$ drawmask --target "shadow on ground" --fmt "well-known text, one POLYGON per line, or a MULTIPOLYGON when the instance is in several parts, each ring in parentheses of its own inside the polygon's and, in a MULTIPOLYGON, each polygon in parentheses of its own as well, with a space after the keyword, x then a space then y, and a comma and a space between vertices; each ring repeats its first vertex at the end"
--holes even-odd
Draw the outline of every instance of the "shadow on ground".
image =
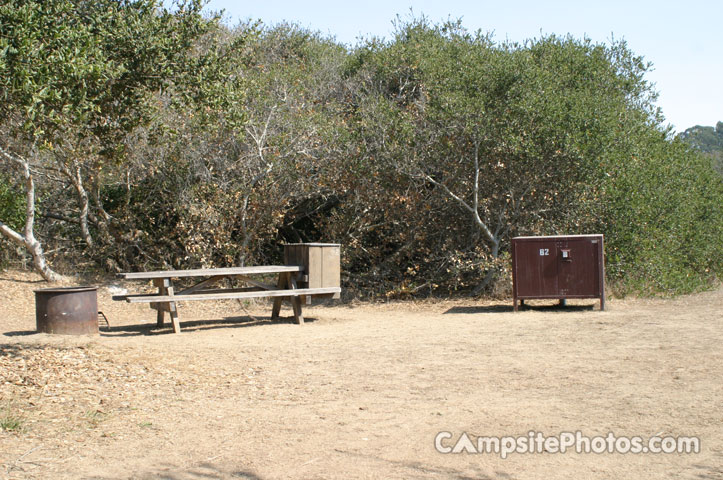
MULTIPOLYGON (((294 317, 282 317, 274 319, 270 317, 256 316, 236 316, 219 319, 180 321, 181 332, 188 332, 229 328, 242 328, 267 325, 284 324, 296 324, 294 317)), ((166 320, 164 326, 159 328, 155 323, 148 323, 105 327, 101 326, 98 331, 101 336, 116 337, 165 335, 173 332, 171 322, 166 320)), ((8 337, 29 336, 40 333, 34 330, 7 331, 3 335, 8 337)), ((316 321, 316 317, 305 317, 305 323, 312 323, 316 321)))
MULTIPOLYGON (((367 465, 373 469, 378 469, 378 473, 389 472, 390 468, 396 473, 403 473, 409 475, 409 478, 446 478, 456 480, 499 480, 513 478, 506 473, 497 471, 492 477, 481 472, 463 472, 453 469, 435 466, 420 462, 405 462, 385 459, 376 455, 368 455, 356 452, 349 452, 338 450, 337 453, 355 457, 364 462, 371 462, 367 465)), ((235 479, 262 480, 263 477, 253 471, 236 469, 229 469, 208 463, 203 463, 189 469, 179 470, 173 467, 163 468, 140 475, 136 474, 129 478, 133 478, 153 480, 198 480, 235 479)), ((314 478, 313 476, 307 477, 296 472, 289 471, 289 478, 314 478)), ((97 480, 108 480, 108 477, 95 476, 87 478, 97 480)))
POLYGON ((343 450, 335 448, 335 452, 353 458, 368 465, 370 471, 387 472, 391 471, 395 473, 395 477, 401 475, 405 476, 401 478, 442 478, 456 480, 499 480, 513 478, 506 473, 498 471, 492 476, 486 474, 481 471, 474 472, 469 470, 465 472, 451 468, 435 465, 431 462, 409 461, 402 461, 385 458, 381 456, 343 450))
POLYGON ((38 332, 34 330, 29 330, 25 331, 12 331, 6 332, 2 335, 10 337, 19 336, 27 336, 36 334, 40 332, 38 332))
MULTIPOLYGON (((234 316, 221 319, 199 320, 181 321, 180 325, 182 332, 187 332, 231 328, 243 328, 266 325, 285 324, 296 324, 294 317, 282 317, 274 319, 270 317, 260 316, 234 316)), ((105 336, 118 336, 157 335, 172 333, 172 326, 167 319, 164 326, 159 328, 155 323, 150 323, 104 327, 100 329, 100 335, 105 336)), ((305 323, 314 323, 317 319, 313 317, 305 317, 305 323)))
MULTIPOLYGON (((203 463, 189 469, 179 470, 174 467, 163 468, 153 472, 149 472, 145 474, 135 474, 126 478, 156 480, 210 480, 233 479, 262 480, 262 478, 253 472, 245 470, 230 470, 208 463, 203 463)), ((96 480, 106 480, 118 478, 117 477, 93 476, 85 478, 96 480)))
POLYGON ((34 284, 48 284, 47 280, 42 279, 32 280, 27 280, 11 278, 3 276, 0 276, 0 281, 5 281, 13 283, 34 284))
MULTIPOLYGON (((444 312, 444 314, 468 314, 491 313, 505 313, 514 311, 512 305, 486 305, 482 306, 459 306, 453 307, 444 312)), ((526 304, 519 307, 519 311, 555 312, 575 312, 590 311, 594 310, 595 305, 567 305, 563 306, 556 303, 552 305, 530 305, 526 304)))

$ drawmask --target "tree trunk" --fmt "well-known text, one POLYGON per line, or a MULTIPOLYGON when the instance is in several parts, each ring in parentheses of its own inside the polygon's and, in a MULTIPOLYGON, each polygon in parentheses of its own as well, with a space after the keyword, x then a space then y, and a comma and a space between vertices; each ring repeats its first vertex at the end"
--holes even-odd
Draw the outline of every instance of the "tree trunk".
POLYGON ((75 161, 73 166, 75 170, 71 170, 64 162, 62 158, 58 158, 57 162, 61 170, 68 178, 75 189, 78 196, 78 200, 80 205, 79 220, 82 235, 85 242, 89 247, 94 245, 93 239, 89 229, 88 219, 89 213, 89 198, 82 182, 81 169, 75 161))
POLYGON ((78 194, 80 205, 81 207, 79 217, 81 230, 85 243, 89 246, 93 246, 93 239, 90 232, 88 223, 89 211, 89 199, 86 191, 82 183, 80 167, 77 167, 76 172, 76 181, 74 185, 78 194))
POLYGON ((112 218, 105 210, 102 203, 100 191, 101 189, 101 173, 100 168, 96 168, 95 173, 91 181, 90 193, 92 194, 92 199, 95 203, 96 216, 90 210, 88 216, 89 220, 98 228, 98 234, 96 235, 96 239, 100 238, 102 243, 106 243, 107 244, 111 242, 110 237, 109 224, 112 218))
POLYGON ((9 153, 0 146, 0 154, 7 159, 19 165, 22 169, 26 187, 26 220, 23 234, 18 233, 1 221, 0 222, 0 232, 15 243, 26 248, 33 258, 33 263, 35 268, 43 277, 47 282, 55 282, 61 280, 62 276, 53 271, 48 265, 41 244, 34 235, 35 199, 34 182, 29 163, 16 155, 9 153))
MULTIPOLYGON (((494 279, 497 272, 497 268, 489 268, 484 278, 480 284, 473 290, 473 296, 476 296, 482 293, 490 284, 494 279)), ((491 253, 493 259, 497 259, 499 255, 499 238, 495 238, 495 242, 492 244, 491 253)))
POLYGON ((254 125, 247 129, 247 133, 254 141, 256 145, 258 157, 262 164, 262 170, 255 175, 248 185, 241 209, 241 227, 243 239, 238 260, 240 266, 245 266, 245 262, 247 257, 247 249, 251 239, 248 230, 247 219, 248 221, 248 208, 250 197, 253 193, 258 183, 272 171, 273 167, 273 163, 267 162, 264 155, 266 140, 268 133, 268 128, 276 107, 272 107, 265 124, 263 131, 259 133, 254 125))

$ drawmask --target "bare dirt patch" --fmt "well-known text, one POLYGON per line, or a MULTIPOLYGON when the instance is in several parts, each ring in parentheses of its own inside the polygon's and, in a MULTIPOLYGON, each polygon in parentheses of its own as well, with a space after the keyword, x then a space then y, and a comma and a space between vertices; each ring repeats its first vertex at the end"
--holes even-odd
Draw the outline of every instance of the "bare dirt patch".
POLYGON ((280 322, 271 322, 267 303, 201 302, 181 306, 182 335, 155 328, 155 314, 145 306, 112 302, 106 285, 99 288, 99 306, 110 319, 112 329, 92 338, 35 334, 33 289, 46 286, 32 273, 0 272, 0 423, 0 478, 159 478, 170 479, 225 478, 522 478, 723 478, 723 290, 674 299, 611 299, 606 312, 598 312, 596 302, 574 302, 568 309, 547 308, 544 302, 515 314, 509 302, 465 300, 306 308, 304 327, 292 324, 288 305, 280 322), (550 436, 577 429, 588 435, 699 436, 702 449, 700 454, 514 454, 504 460, 493 454, 440 454, 434 448, 434 436, 441 431, 495 436, 526 435, 532 430, 550 436))

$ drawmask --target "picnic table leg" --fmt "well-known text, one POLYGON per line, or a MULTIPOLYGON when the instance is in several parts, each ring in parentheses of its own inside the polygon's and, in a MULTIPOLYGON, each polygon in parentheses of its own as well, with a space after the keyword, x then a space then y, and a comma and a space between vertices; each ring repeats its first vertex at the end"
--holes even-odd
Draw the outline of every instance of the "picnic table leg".
POLYGON ((179 318, 177 311, 176 302, 169 302, 169 311, 173 327, 174 333, 181 333, 179 318))
MULTIPOLYGON (((272 319, 278 318, 280 314, 281 305, 284 297, 275 297, 274 299, 272 311, 272 319)), ((288 282, 287 277, 290 274, 286 272, 281 272, 278 279, 277 286, 278 289, 285 289, 288 282)))
MULTIPOLYGON (((179 318, 175 301, 169 301, 167 303, 171 320, 173 327, 174 333, 181 333, 179 318)), ((168 296, 173 297, 174 295, 174 288, 171 279, 167 278, 163 279, 164 287, 166 291, 168 296)))
MULTIPOLYGON (((304 320, 302 312, 302 303, 300 298, 297 294, 296 296, 291 296, 290 298, 292 305, 295 319, 297 324, 301 325, 304 324, 304 320)), ((288 275, 288 283, 289 289, 297 289, 296 277, 292 275, 288 275)))
MULTIPOLYGON (((151 308, 155 308, 157 311, 157 327, 161 328, 164 326, 165 306, 164 304, 155 304, 151 303, 151 308)), ((166 295, 163 279, 154 279, 153 281, 155 286, 158 288, 158 295, 166 295)))

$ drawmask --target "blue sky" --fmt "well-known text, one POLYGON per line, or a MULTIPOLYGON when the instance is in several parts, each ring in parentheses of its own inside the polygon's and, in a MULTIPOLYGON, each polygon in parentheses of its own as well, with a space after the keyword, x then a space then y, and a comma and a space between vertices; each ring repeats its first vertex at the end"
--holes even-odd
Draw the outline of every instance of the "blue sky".
POLYGON ((715 125, 717 121, 723 121, 723 0, 687 2, 637 0, 559 1, 530 0, 498 1, 420 1, 372 0, 364 2, 314 1, 252 1, 210 0, 205 10, 211 11, 226 10, 225 21, 232 26, 245 19, 259 19, 270 25, 286 20, 334 37, 340 42, 353 46, 361 37, 376 36, 389 38, 395 16, 409 17, 411 9, 416 16, 423 14, 433 21, 462 18, 463 26, 471 31, 494 32, 494 39, 518 41, 553 33, 563 35, 569 33, 578 38, 586 36, 596 42, 609 42, 611 38, 627 40, 629 48, 655 65, 647 79, 655 84, 660 96, 658 102, 669 124, 678 132, 695 125, 715 125))

